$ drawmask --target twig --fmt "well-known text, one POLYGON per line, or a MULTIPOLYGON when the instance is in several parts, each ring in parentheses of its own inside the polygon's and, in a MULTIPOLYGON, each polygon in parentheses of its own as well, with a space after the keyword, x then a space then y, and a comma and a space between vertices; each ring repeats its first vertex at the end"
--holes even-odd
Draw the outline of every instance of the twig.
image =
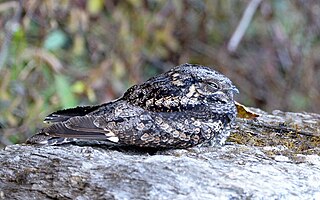
POLYGON ((252 18, 258 7, 262 1, 263 0, 251 0, 251 1, 248 5, 239 23, 228 44, 228 48, 227 46, 229 52, 235 52, 242 38, 252 19, 252 18))

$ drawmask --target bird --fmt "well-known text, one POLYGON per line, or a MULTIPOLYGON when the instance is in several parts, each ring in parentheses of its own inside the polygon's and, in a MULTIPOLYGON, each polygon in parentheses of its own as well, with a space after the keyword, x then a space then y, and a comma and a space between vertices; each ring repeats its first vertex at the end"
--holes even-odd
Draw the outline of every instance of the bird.
POLYGON ((205 144, 224 144, 229 134, 227 130, 236 118, 237 112, 234 100, 234 95, 240 92, 228 77, 206 66, 185 63, 172 68, 168 71, 164 73, 153 77, 141 84, 131 86, 119 99, 98 105, 88 106, 82 106, 56 111, 46 117, 44 121, 51 125, 42 129, 36 134, 28 139, 26 143, 32 144, 57 145, 70 142, 77 140, 87 140, 106 141, 113 145, 158 148, 187 148, 205 144))

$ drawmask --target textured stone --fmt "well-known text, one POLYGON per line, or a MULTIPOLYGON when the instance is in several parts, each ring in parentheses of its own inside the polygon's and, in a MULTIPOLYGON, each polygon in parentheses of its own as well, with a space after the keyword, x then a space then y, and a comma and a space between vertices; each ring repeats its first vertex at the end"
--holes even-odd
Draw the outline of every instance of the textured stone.
MULTIPOLYGON (((286 154, 290 149, 284 145, 280 142, 258 147, 249 142, 245 145, 230 143, 224 146, 204 147, 197 147, 180 150, 145 151, 134 149, 113 149, 103 144, 93 143, 89 146, 85 143, 76 145, 52 146, 36 146, 16 145, 8 146, 0 152, 0 199, 123 199, 320 199, 320 154, 319 146, 313 147, 312 152, 308 151, 296 153, 286 154)), ((291 124, 302 128, 296 133, 302 137, 296 137, 295 145, 303 141, 306 134, 313 134, 313 140, 320 137, 316 131, 319 130, 319 115, 307 113, 286 113, 278 111, 271 114, 265 113, 254 121, 239 119, 231 134, 256 133, 256 137, 262 138, 273 133, 284 134, 292 129, 291 124), (274 130, 278 120, 287 126, 274 130)))

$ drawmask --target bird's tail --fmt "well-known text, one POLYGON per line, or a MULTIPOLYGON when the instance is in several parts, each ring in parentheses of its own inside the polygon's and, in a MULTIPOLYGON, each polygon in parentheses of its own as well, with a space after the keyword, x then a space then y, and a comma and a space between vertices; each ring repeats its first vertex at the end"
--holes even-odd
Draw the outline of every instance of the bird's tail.
POLYGON ((78 138, 73 138, 55 137, 51 136, 47 134, 42 130, 40 132, 34 135, 27 139, 25 143, 27 144, 31 144, 48 145, 58 145, 62 144, 75 142, 77 139, 78 138))

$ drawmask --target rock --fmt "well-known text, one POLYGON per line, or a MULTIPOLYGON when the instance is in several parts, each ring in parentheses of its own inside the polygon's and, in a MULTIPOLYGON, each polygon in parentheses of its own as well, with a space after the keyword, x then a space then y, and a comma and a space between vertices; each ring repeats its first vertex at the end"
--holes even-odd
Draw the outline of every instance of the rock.
POLYGON ((228 144, 224 146, 200 147, 185 149, 153 151, 119 148, 111 148, 104 145, 89 145, 41 146, 11 145, 0 151, 0 199, 129 199, 320 199, 320 163, 319 138, 319 115, 304 113, 286 113, 278 111, 271 115, 266 113, 254 120, 239 119, 234 127, 228 144), (301 149, 290 146, 290 142, 296 145, 306 145, 301 149), (295 126, 299 126, 295 133, 291 133, 295 126), (280 127, 278 122, 283 123, 280 127))

